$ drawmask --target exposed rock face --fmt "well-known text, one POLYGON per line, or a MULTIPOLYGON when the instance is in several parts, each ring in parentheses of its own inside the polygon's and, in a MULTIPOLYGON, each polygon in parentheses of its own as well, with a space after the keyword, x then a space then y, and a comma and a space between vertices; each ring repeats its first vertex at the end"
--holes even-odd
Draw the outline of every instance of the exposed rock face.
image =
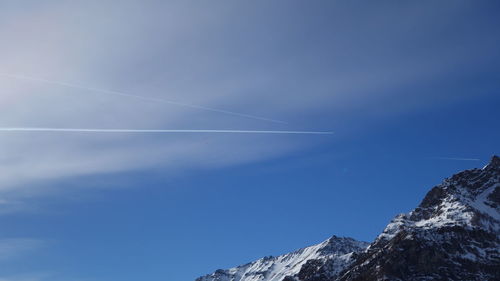
POLYGON ((338 280, 500 280, 500 197, 500 158, 494 157, 488 166, 481 169, 468 170, 457 174, 446 180, 440 185, 433 188, 426 196, 418 207, 408 214, 399 215, 388 225, 384 231, 352 265, 341 274, 338 280))
POLYGON ((365 244, 344 238, 333 237, 324 243, 275 258, 262 259, 254 263, 202 277, 198 281, 348 281, 375 280, 500 280, 500 158, 495 156, 487 166, 482 169, 469 170, 456 174, 431 190, 425 197, 419 206, 409 213, 396 216, 374 242, 364 249, 365 244), (284 262, 293 259, 292 263, 284 262))

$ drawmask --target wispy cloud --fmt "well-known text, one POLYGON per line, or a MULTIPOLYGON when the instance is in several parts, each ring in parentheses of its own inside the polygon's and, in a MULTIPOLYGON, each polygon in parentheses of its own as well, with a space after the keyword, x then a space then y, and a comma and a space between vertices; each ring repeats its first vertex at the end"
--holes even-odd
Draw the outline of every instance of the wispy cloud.
POLYGON ((37 281, 48 280, 43 277, 37 276, 12 276, 8 277, 0 277, 0 281, 37 281))
POLYGON ((22 257, 35 251, 41 248, 47 244, 44 241, 35 239, 17 238, 12 238, 10 239, 0 239, 0 262, 14 259, 22 257))
MULTIPOLYGON (((60 280, 62 279, 56 278, 55 279, 55 274, 47 272, 44 272, 40 273, 28 273, 20 274, 5 276, 0 276, 0 281, 37 281, 56 280, 60 280)), ((67 279, 63 279, 61 280, 73 281, 84 281, 82 280, 71 279, 65 278, 67 279)), ((89 281, 91 280, 86 280, 89 281)))
MULTIPOLYGON (((291 13, 279 13, 280 17, 261 15, 258 11, 281 11, 281 5, 255 1, 250 9, 243 3, 194 5, 188 1, 158 1, 146 6, 142 1, 125 0, 118 5, 112 1, 74 1, 63 4, 57 1, 23 1, 0 10, 0 62, 0 128, 66 128, 81 130, 88 128, 166 128, 178 133, 152 134, 131 134, 135 129, 120 134, 0 133, 0 192, 10 195, 42 192, 42 183, 87 175, 93 175, 161 167, 164 173, 218 168, 275 158, 332 140, 332 138, 288 135, 300 131, 337 131, 336 139, 352 126, 352 121, 382 115, 394 115, 416 107, 457 98, 457 93, 443 93, 441 99, 433 93, 421 92, 416 100, 415 93, 398 90, 403 86, 413 85, 445 76, 459 65, 481 64, 490 60, 497 51, 490 42, 494 36, 481 37, 483 44, 474 44, 475 52, 470 52, 469 45, 440 42, 431 51, 425 40, 415 40, 399 53, 393 49, 393 38, 407 38, 408 30, 412 30, 412 38, 441 37, 440 25, 445 10, 450 25, 462 20, 463 5, 433 4, 432 8, 416 7, 401 25, 392 15, 401 15, 408 7, 374 5, 371 10, 352 6, 333 7, 323 20, 311 21, 307 28, 291 13), (249 26, 242 16, 259 16, 261 20, 249 26), (352 25, 345 11, 356 13, 357 23, 352 25), (207 133, 187 133, 182 129, 197 128, 207 133), (237 128, 238 134, 226 130, 208 131, 214 128, 237 128), (377 23, 377 39, 373 37, 373 23, 377 23), (304 40, 304 34, 309 34, 311 40, 304 40), (364 33, 370 36, 351 36, 364 33)), ((334 1, 329 5, 347 5, 334 1)))

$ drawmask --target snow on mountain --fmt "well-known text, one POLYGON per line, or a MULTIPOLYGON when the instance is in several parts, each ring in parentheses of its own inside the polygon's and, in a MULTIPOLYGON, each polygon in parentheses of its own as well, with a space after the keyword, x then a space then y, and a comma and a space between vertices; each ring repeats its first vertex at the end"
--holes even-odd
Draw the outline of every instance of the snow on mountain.
POLYGON ((432 189, 425 197, 419 206, 409 213, 396 216, 376 239, 337 279, 342 281, 381 280, 500 280, 500 158, 495 156, 487 166, 482 169, 467 170, 454 175, 432 189))
POLYGON ((489 164, 483 168, 463 171, 445 180, 439 185, 430 190, 419 206, 409 213, 397 215, 371 245, 348 238, 333 237, 320 244, 277 257, 269 257, 241 266, 227 270, 219 270, 214 273, 197 279, 197 281, 329 281, 406 280, 412 281, 435 280, 500 280, 500 157, 494 156, 489 164))
POLYGON ((336 272, 339 272, 345 268, 349 261, 353 252, 357 252, 361 251, 367 247, 368 243, 357 241, 351 238, 338 237, 334 236, 329 239, 319 244, 298 250, 291 253, 275 257, 265 257, 254 262, 226 270, 218 270, 212 274, 198 278, 196 281, 282 281, 285 277, 297 274, 306 263, 311 260, 318 261, 330 260, 335 262, 335 267, 331 269, 336 272))
POLYGON ((391 221, 377 240, 388 240, 392 238, 401 230, 411 228, 429 229, 456 226, 460 226, 470 229, 476 227, 480 227, 492 232, 499 232, 500 212, 499 196, 500 194, 500 177, 498 157, 494 157, 491 163, 482 169, 467 170, 457 174, 446 180, 440 185, 433 188, 427 195, 422 202, 419 207, 407 214, 401 214, 391 221))

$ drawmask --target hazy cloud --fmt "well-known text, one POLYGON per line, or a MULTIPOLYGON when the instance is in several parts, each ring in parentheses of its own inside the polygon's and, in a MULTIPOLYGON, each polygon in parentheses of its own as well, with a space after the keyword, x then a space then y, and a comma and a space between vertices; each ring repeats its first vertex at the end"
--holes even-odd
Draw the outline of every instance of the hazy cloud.
MULTIPOLYGON (((0 62, 0 73, 27 76, 84 87, 72 87, 39 81, 0 76, 0 127, 109 128, 153 129, 280 130, 314 130, 339 131, 330 120, 349 128, 351 120, 374 111, 389 115, 428 103, 443 102, 477 93, 444 93, 439 97, 423 92, 418 94, 397 91, 400 87, 422 83, 445 76, 462 67, 473 67, 485 63, 496 51, 490 43, 495 37, 466 29, 463 34, 483 44, 474 44, 450 32, 450 27, 463 28, 462 13, 471 8, 466 4, 409 7, 376 5, 368 9, 351 4, 332 2, 324 7, 297 2, 255 2, 251 5, 224 0, 219 4, 182 1, 123 1, 118 5, 113 1, 6 1, 0 12, 0 62), (290 124, 277 124, 200 109, 207 108, 286 121, 290 124), (92 88, 150 97, 149 101, 129 96, 107 95, 92 88), (199 108, 156 102, 154 99, 174 101, 199 108), (281 13, 284 5, 290 8, 290 13, 281 13), (445 42, 438 39, 444 34, 449 37, 445 42), (346 14, 355 15, 356 22, 346 14), (420 40, 431 36, 434 40, 420 40)), ((171 135, 167 136, 133 135, 90 135, 18 134, 1 132, 0 140, 0 191, 21 194, 39 192, 40 183, 80 176, 121 172, 159 167, 167 174, 197 168, 217 168, 273 158, 324 142, 325 138, 286 136, 171 135)), ((489 22, 471 22, 479 29, 489 22)))
POLYGON ((0 239, 0 262, 13 259, 18 258, 31 253, 32 252, 39 249, 45 245, 43 241, 35 239, 15 238, 9 239, 0 239))

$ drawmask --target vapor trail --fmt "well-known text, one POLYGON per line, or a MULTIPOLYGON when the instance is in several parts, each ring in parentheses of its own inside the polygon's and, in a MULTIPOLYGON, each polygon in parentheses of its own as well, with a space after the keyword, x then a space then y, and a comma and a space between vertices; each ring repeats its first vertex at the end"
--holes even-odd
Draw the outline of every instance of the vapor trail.
POLYGON ((314 135, 330 135, 334 132, 322 131, 288 131, 244 130, 216 130, 194 129, 183 130, 175 129, 108 129, 86 128, 43 128, 15 127, 9 128, 3 127, 5 128, 0 128, 0 132, 39 132, 62 133, 148 133, 171 134, 183 134, 181 133, 196 134, 202 133, 211 134, 291 134, 314 135))
POLYGON ((279 120, 268 118, 252 115, 230 111, 209 107, 190 104, 178 102, 161 98, 148 97, 121 92, 85 86, 66 82, 49 80, 41 78, 19 75, 8 74, 4 73, 0 73, 0 76, 5 77, 39 82, 43 83, 78 89, 85 90, 102 93, 110 95, 121 96, 150 101, 165 103, 180 106, 203 110, 208 111, 221 113, 236 116, 253 119, 271 122, 278 123, 286 124, 287 122, 279 120))
POLYGON ((481 161, 481 159, 471 158, 464 158, 448 157, 432 157, 432 159, 444 160, 448 160, 463 161, 481 161))

